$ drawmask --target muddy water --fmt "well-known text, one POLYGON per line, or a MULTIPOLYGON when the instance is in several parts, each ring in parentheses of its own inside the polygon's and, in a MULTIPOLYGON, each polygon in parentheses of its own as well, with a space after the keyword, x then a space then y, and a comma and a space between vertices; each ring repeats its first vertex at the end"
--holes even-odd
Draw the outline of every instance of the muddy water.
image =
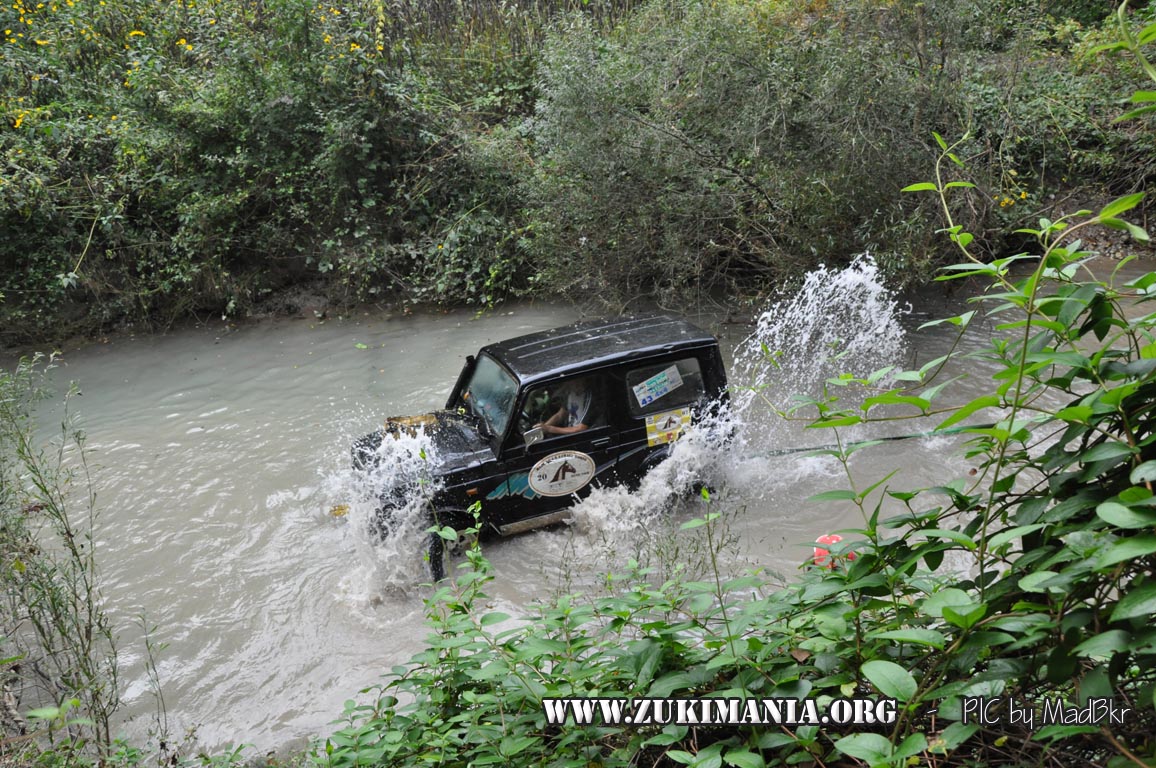
MULTIPOLYGON (((347 699, 420 649, 423 639, 421 574, 396 571, 347 518, 334 518, 328 511, 343 498, 349 442, 388 416, 441 407, 465 356, 489 342, 575 320, 571 308, 538 306, 509 309, 476 319, 472 313, 268 322, 229 329, 188 330, 159 337, 121 338, 66 353, 55 377, 77 382, 83 394, 72 402, 87 431, 101 514, 98 536, 108 602, 120 626, 127 734, 140 738, 154 728, 155 701, 147 686, 137 616, 158 627, 153 642, 168 644, 157 660, 171 732, 178 737, 190 728, 207 748, 242 741, 264 750, 326 730, 347 699)), ((845 486, 841 467, 830 459, 766 455, 775 448, 822 443, 828 436, 777 421, 755 404, 744 416, 749 430, 741 449, 715 459, 717 502, 729 521, 728 568, 756 567, 787 575, 804 559, 815 536, 861 522, 854 507, 802 505, 816 491, 845 486)), ((597 588, 598 574, 637 553, 658 563, 662 556, 632 551, 642 543, 626 519, 659 503, 643 495, 600 494, 579 508, 574 526, 532 533, 487 546, 497 578, 489 593, 507 611, 563 588, 597 588)), ((952 453, 956 438, 889 443, 855 458, 855 472, 870 483, 899 466, 892 488, 930 486, 967 471, 952 453)), ((905 342, 886 353, 901 365, 921 364, 947 351, 949 332, 911 333, 921 321, 953 308, 923 298, 898 320, 909 331, 905 342)), ((714 324, 732 357, 755 328, 749 324, 714 324)), ((657 543, 671 559, 693 560, 690 544, 657 543)), ((702 511, 692 504, 674 510, 674 522, 702 511)), ((928 427, 904 423, 892 432, 928 427)), ((795 371, 789 384, 806 384, 795 371)))

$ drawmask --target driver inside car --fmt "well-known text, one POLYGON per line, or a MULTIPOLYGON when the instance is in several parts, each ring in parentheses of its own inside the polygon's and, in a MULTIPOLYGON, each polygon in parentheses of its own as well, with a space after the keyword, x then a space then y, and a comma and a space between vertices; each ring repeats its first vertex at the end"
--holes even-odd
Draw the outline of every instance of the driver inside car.
POLYGON ((564 384, 557 392, 557 409, 547 418, 534 426, 541 428, 545 436, 573 434, 588 429, 595 419, 592 407, 594 398, 589 380, 576 380, 564 384))

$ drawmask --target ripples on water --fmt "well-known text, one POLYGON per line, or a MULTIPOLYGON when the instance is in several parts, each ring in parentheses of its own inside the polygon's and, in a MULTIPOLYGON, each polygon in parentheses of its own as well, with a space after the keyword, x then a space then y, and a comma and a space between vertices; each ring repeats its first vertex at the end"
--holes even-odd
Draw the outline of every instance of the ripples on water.
MULTIPOLYGON (((159 628, 154 642, 169 644, 157 662, 175 734, 193 726, 205 747, 244 740, 264 750, 309 734, 325 732, 345 700, 423 647, 421 546, 377 545, 366 532, 375 490, 348 468, 350 442, 392 416, 441 408, 464 358, 486 343, 570 322, 574 313, 561 308, 519 308, 474 320, 466 313, 408 318, 364 317, 324 323, 305 321, 268 322, 226 331, 187 331, 163 337, 125 338, 66 354, 57 381, 78 380, 84 395, 76 401, 89 435, 101 513, 99 536, 108 601, 121 625, 128 732, 140 737, 149 729, 152 706, 132 618, 141 612, 159 628), (349 507, 342 518, 329 514, 340 503, 349 507)), ((724 328, 735 394, 737 437, 724 452, 693 436, 677 443, 673 457, 644 480, 641 490, 599 489, 573 509, 573 524, 490 543, 485 550, 494 566, 493 603, 508 611, 566 588, 594 589, 606 571, 670 545, 669 531, 705 510, 689 491, 692 478, 703 477, 714 490, 713 509, 724 512, 733 541, 727 566, 789 572, 802 561, 816 535, 859 523, 857 510, 822 504, 797 512, 808 495, 844 484, 841 467, 829 458, 766 455, 776 447, 822 443, 830 433, 799 429, 769 416, 759 391, 779 405, 782 392, 820 379, 843 365, 878 367, 908 355, 897 304, 866 260, 808 278, 801 292, 769 309, 741 337, 724 328), (783 351, 777 372, 764 363, 763 348, 783 351)), ((918 452, 898 443, 855 461, 865 476, 881 475, 903 463, 913 485, 938 475, 950 446, 918 452)))

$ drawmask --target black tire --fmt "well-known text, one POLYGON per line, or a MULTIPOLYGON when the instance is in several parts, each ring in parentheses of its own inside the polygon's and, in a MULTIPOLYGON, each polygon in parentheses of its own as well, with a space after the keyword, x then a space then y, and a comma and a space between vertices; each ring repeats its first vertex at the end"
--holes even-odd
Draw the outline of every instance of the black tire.
POLYGON ((446 564, 447 556, 445 542, 440 535, 435 532, 429 534, 428 549, 428 563, 432 581, 436 583, 442 580, 446 577, 446 564))

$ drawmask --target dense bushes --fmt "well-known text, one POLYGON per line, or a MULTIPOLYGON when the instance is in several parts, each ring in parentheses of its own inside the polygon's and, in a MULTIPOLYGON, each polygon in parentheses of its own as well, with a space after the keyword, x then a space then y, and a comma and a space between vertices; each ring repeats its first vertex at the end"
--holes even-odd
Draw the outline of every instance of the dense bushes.
POLYGON ((1112 123, 1137 70, 1086 52, 1104 37, 1092 3, 1053 4, 1051 10, 1017 0, 936 0, 913 5, 857 0, 823 2, 572 0, 415 4, 363 0, 334 5, 295 0, 264 0, 243 5, 193 0, 129 0, 103 6, 19 1, 0 10, 4 126, 0 133, 0 286, 4 336, 30 338, 132 318, 164 325, 184 315, 243 314, 284 286, 306 282, 343 303, 382 297, 484 304, 527 290, 624 305, 641 296, 668 300, 725 285, 747 291, 868 249, 901 281, 920 279, 938 262, 933 213, 923 201, 898 201, 896 190, 931 167, 930 130, 957 136, 973 125, 968 174, 987 194, 957 211, 974 231, 1001 232, 1077 187, 1106 185, 1116 193, 1148 187, 1153 155, 1151 130, 1112 123))
MULTIPOLYGON (((530 198, 535 201, 537 260, 553 286, 605 290, 622 299, 730 280, 750 287, 752 277, 790 277, 820 262, 838 262, 869 248, 900 282, 925 277, 943 254, 932 239, 936 213, 922 204, 898 201, 895 191, 930 167, 935 149, 925 140, 932 130, 958 135, 975 124, 983 134, 971 149, 970 178, 990 194, 958 212, 972 229, 1002 230, 1012 205, 1047 207, 1046 191, 1103 183, 1147 185, 1152 154, 1133 145, 1151 143, 1151 131, 1120 129, 1110 122, 1136 73, 1102 63, 1079 70, 1074 60, 1044 48, 1032 28, 1057 24, 1024 4, 1002 0, 941 0, 913 5, 846 1, 821 5, 744 2, 701 4, 651 3, 607 36, 578 21, 558 32, 546 50, 533 137, 539 160, 530 198)), ((1069 46, 1079 26, 1066 23, 1069 46)), ((997 253, 1003 244, 993 238, 988 245, 997 253)))
POLYGON ((14 335, 46 334, 75 310, 96 323, 131 317, 164 322, 196 311, 241 312, 281 285, 323 275, 335 297, 360 301, 388 288, 413 288, 422 297, 491 302, 507 288, 505 200, 486 196, 509 186, 461 148, 433 93, 403 67, 390 65, 393 44, 366 9, 282 0, 245 6, 136 0, 111 9, 62 3, 0 11, 1 24, 13 30, 3 51, 7 125, 2 133, 6 170, 0 190, 0 253, 6 331, 14 335), (440 263, 444 252, 460 274, 440 263))

